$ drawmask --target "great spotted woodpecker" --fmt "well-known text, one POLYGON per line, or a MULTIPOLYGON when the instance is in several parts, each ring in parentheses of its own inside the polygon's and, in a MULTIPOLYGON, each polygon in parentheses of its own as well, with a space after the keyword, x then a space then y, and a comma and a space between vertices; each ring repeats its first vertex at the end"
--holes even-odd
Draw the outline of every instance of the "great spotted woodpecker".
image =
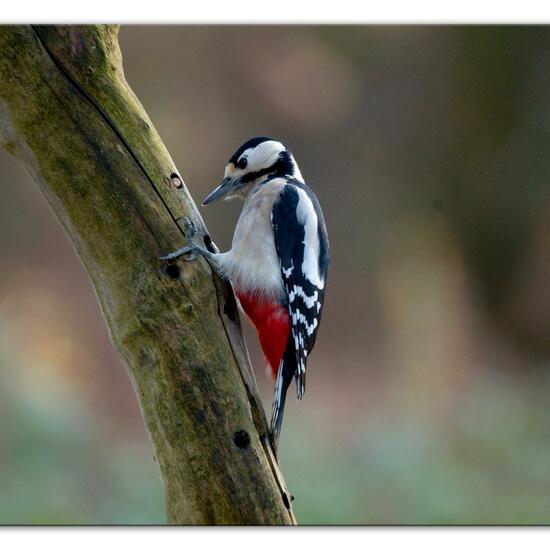
POLYGON ((304 396, 307 358, 314 345, 321 317, 329 259, 327 232, 322 212, 316 196, 306 184, 294 158, 288 148, 278 141, 264 137, 256 137, 242 144, 228 161, 223 181, 201 203, 207 205, 219 199, 243 198, 244 205, 236 226, 231 249, 224 253, 213 253, 193 242, 194 228, 191 222, 186 221, 188 245, 162 258, 169 261, 185 254, 191 260, 197 253, 206 258, 219 275, 231 281, 244 311, 257 330, 261 346, 273 378, 276 382, 271 424, 272 443, 276 450, 281 428, 287 390, 294 376, 298 400, 304 396))

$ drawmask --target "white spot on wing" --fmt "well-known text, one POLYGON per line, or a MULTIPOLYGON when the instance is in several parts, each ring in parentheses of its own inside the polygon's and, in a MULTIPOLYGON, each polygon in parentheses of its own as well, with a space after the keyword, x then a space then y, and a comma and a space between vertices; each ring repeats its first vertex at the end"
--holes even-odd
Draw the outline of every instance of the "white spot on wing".
POLYGON ((295 266, 291 265, 292 266, 286 269, 283 266, 282 269, 284 276, 288 278, 292 273, 293 269, 294 271, 294 267, 295 266))

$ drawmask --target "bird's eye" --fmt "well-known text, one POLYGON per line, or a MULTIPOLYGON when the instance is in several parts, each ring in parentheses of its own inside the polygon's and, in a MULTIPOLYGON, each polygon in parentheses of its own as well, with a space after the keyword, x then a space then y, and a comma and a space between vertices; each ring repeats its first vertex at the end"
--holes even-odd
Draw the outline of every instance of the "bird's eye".
POLYGON ((248 162, 246 157, 244 157, 240 159, 237 164, 238 168, 242 169, 246 168, 248 162))

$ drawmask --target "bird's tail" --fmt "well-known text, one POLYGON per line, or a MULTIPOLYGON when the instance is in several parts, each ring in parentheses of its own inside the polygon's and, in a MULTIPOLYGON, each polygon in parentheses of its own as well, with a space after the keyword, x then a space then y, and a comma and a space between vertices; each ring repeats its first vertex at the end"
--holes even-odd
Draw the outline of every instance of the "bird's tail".
POLYGON ((297 369, 296 360, 296 355, 290 338, 289 343, 279 366, 274 395, 271 423, 271 435, 272 445, 275 452, 277 451, 278 442, 282 425, 286 396, 288 388, 297 369))

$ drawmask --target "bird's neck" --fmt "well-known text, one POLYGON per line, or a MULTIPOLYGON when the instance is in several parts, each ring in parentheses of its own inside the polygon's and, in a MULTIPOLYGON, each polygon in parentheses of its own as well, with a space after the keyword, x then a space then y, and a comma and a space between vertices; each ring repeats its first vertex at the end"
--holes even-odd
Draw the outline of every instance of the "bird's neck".
POLYGON ((276 170, 272 172, 264 174, 253 182, 252 189, 254 189, 264 184, 269 180, 272 180, 276 178, 293 178, 303 182, 303 178, 296 164, 292 173, 288 171, 276 170))
POLYGON ((271 173, 269 174, 263 175, 252 182, 248 190, 244 196, 245 198, 245 202, 248 202, 256 193, 258 191, 266 185, 269 185, 271 181, 277 178, 284 177, 290 177, 276 173, 271 173))

